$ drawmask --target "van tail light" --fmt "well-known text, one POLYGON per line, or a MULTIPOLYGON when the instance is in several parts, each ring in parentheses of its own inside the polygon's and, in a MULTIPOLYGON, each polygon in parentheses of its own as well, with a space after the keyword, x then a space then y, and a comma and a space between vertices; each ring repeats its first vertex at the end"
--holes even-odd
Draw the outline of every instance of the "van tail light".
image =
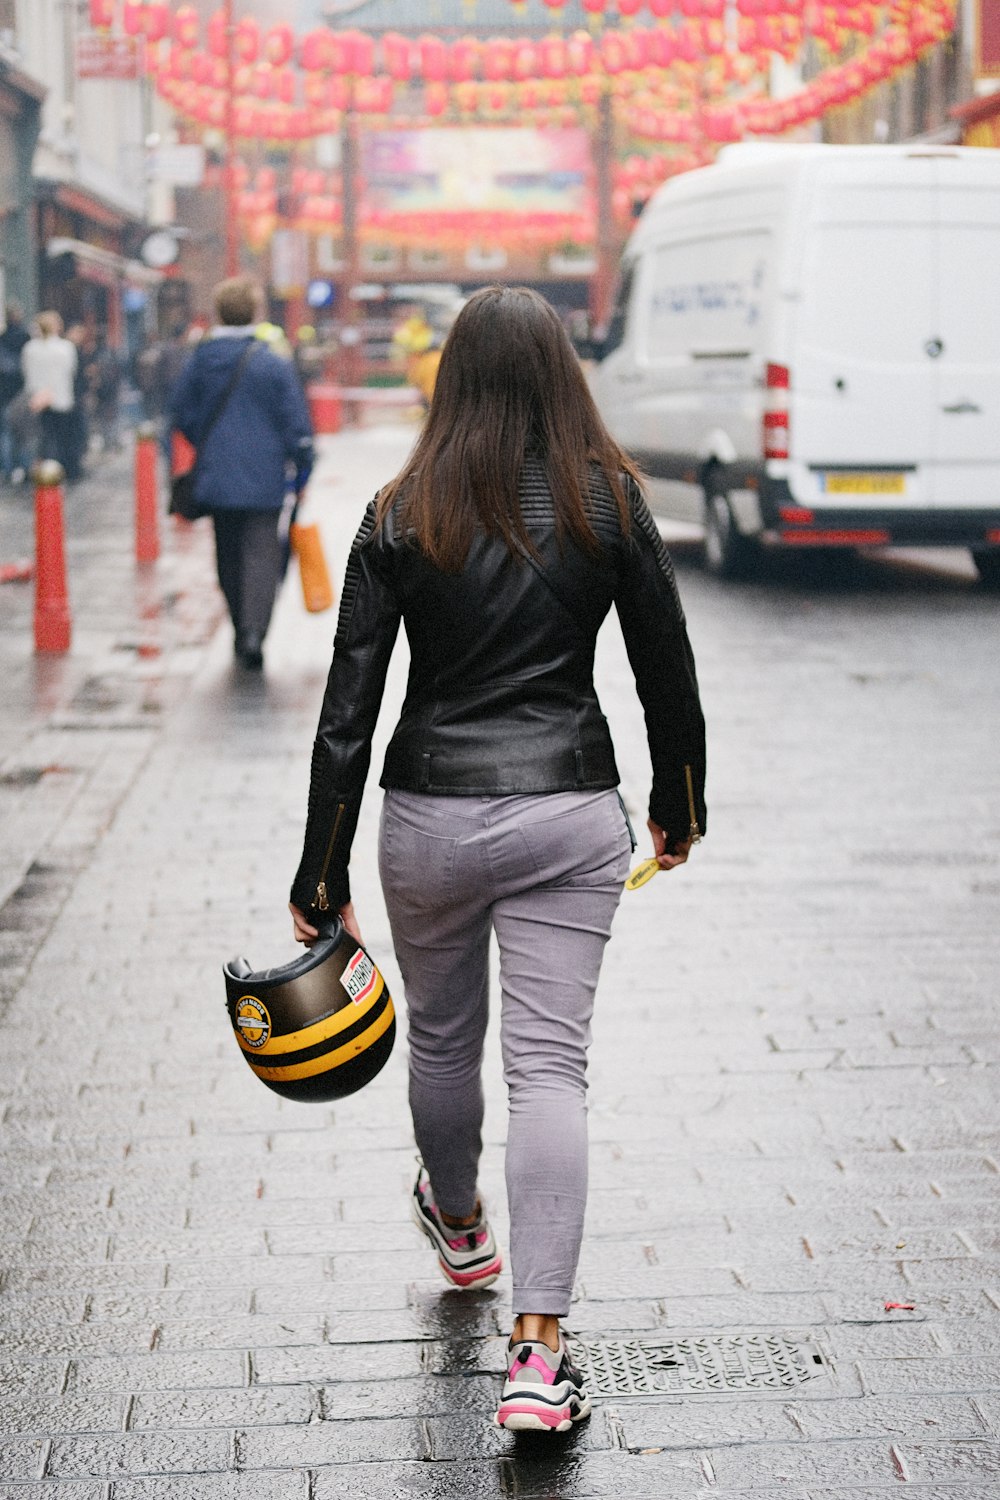
POLYGON ((789 455, 789 425, 788 394, 790 386, 790 371, 786 366, 769 362, 766 367, 765 384, 767 395, 766 407, 763 418, 763 450, 765 459, 787 459, 789 455))

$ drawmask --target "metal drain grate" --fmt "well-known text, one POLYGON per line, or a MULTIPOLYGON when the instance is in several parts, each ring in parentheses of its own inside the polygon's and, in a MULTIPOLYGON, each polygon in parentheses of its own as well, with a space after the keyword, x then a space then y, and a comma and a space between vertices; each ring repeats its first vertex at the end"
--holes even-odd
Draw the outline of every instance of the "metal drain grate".
POLYGON ((673 1394, 783 1393, 831 1373, 816 1346, 780 1335, 746 1335, 662 1340, 646 1339, 574 1340, 574 1353, 594 1395, 613 1397, 642 1396, 673 1394))

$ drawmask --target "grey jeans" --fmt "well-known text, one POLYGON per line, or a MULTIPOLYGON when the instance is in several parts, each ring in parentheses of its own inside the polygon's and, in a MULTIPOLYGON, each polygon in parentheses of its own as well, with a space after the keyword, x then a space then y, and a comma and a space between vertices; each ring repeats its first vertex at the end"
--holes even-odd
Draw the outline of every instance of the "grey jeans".
POLYGON ((586 1062, 594 997, 606 943, 628 869, 632 838, 616 791, 458 797, 388 791, 383 804, 379 845, 380 872, 405 994, 409 1025, 410 1103, 416 1137, 439 1207, 454 1217, 470 1215, 476 1202, 483 1112, 481 1065, 488 1014, 488 953, 491 928, 497 932, 501 972, 501 1043, 509 1103, 506 1175, 510 1213, 514 1313, 567 1315, 582 1236, 587 1187, 586 1062))

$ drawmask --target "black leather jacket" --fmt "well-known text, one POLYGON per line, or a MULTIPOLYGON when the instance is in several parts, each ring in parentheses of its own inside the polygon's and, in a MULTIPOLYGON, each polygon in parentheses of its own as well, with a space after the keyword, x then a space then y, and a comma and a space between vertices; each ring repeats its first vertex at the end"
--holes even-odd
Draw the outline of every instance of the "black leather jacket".
POLYGON ((627 484, 632 526, 623 536, 616 505, 603 475, 594 469, 591 519, 602 546, 594 557, 572 543, 556 544, 552 503, 542 466, 529 460, 520 489, 525 524, 545 563, 541 570, 511 557, 502 539, 478 536, 459 575, 442 573, 399 533, 393 514, 377 527, 374 501, 368 508, 348 563, 330 672, 313 752, 308 817, 302 858, 290 898, 303 911, 336 910, 350 898, 348 866, 388 664, 401 618, 409 641, 411 664, 402 714, 386 753, 381 786, 449 795, 533 793, 613 788, 619 780, 611 739, 593 684, 594 638, 614 602, 645 715, 653 770, 650 816, 676 840, 705 829, 704 730, 692 654, 670 561, 644 499, 630 479, 627 484))

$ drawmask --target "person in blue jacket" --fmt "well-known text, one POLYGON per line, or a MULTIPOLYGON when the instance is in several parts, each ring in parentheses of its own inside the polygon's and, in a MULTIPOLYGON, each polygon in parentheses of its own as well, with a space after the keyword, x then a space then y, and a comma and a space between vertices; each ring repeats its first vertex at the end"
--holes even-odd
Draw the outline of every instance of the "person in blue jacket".
POLYGON ((171 398, 170 422, 197 450, 194 497, 214 521, 218 575, 234 626, 236 658, 250 671, 263 667, 263 644, 286 559, 286 545, 279 528, 289 480, 298 496, 306 484, 313 463, 313 434, 307 406, 293 366, 270 351, 254 334, 263 301, 258 286, 247 277, 224 280, 214 291, 218 323, 196 349, 178 379, 171 398))

